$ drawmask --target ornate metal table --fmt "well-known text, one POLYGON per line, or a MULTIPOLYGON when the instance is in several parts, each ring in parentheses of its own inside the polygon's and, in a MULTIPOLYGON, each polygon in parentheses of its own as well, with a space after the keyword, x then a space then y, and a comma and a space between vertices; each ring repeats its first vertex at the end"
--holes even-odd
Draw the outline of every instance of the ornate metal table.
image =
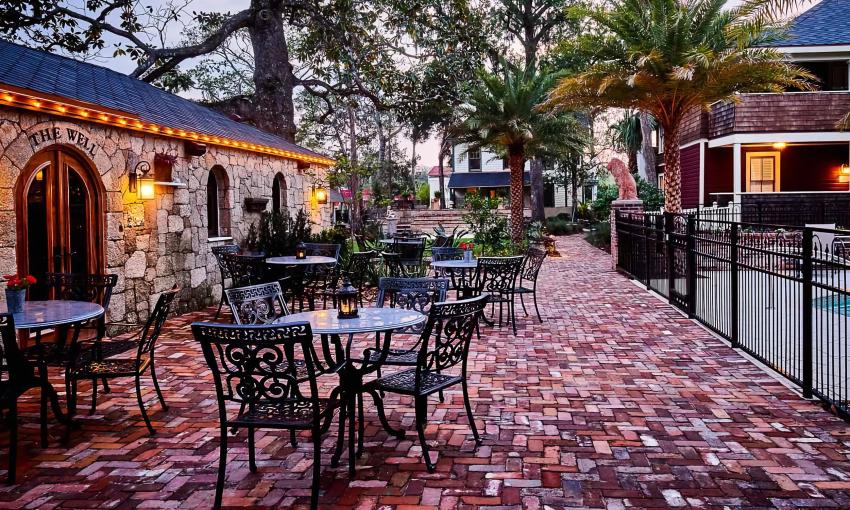
MULTIPOLYGON (((323 353, 326 359, 339 364, 340 385, 347 409, 348 425, 349 473, 353 477, 355 466, 355 457, 361 455, 363 448, 364 422, 362 394, 361 388, 364 376, 377 371, 386 359, 389 350, 392 331, 416 325, 425 321, 427 317, 417 311, 393 308, 361 308, 359 312, 359 317, 351 319, 338 319, 338 310, 330 309, 297 313, 279 318, 276 322, 282 324, 306 321, 310 323, 313 333, 321 335, 323 353), (380 358, 373 362, 366 359, 352 358, 351 351, 354 335, 364 333, 376 333, 376 342, 380 347, 380 358), (343 348, 339 338, 342 334, 349 336, 343 348), (360 425, 355 433, 355 409, 359 410, 357 421, 360 425), (331 342, 337 352, 331 353, 331 342), (355 436, 357 440, 357 449, 355 453, 355 436), (379 340, 383 332, 383 341, 379 340)), ((341 418, 336 450, 332 458, 332 466, 337 466, 342 453, 345 429, 343 420, 341 418)), ((383 426, 390 430, 389 425, 383 421, 383 412, 379 412, 383 426)), ((378 406, 383 406, 379 396, 373 395, 378 406)))
POLYGON ((314 265, 333 264, 337 263, 337 259, 332 257, 320 256, 308 256, 303 259, 299 259, 293 256, 281 256, 277 257, 270 257, 266 259, 266 264, 291 266, 300 265, 314 265))
MULTIPOLYGON (((75 355, 77 342, 81 323, 101 316, 104 312, 104 308, 98 304, 84 301, 62 300, 47 300, 43 301, 25 301, 21 312, 13 313, 16 329, 35 332, 35 348, 36 362, 39 370, 43 376, 42 380, 49 384, 47 374, 47 361, 45 357, 45 350, 41 346, 50 344, 41 344, 41 334, 44 329, 59 328, 61 332, 57 335, 56 344, 61 347, 55 352, 64 352, 71 356, 75 355), (74 329, 69 346, 65 347, 65 334, 62 330, 63 327, 70 327, 74 329)), ((69 404, 64 420, 71 422, 75 413, 75 407, 69 404)))
POLYGON ((25 301, 21 312, 13 313, 16 329, 37 331, 58 326, 75 324, 97 317, 104 313, 103 307, 98 304, 84 301, 58 300, 48 300, 44 301, 25 301))
POLYGON ((478 266, 478 260, 474 258, 470 260, 448 260, 434 261, 430 264, 436 269, 440 269, 443 274, 447 273, 451 281, 451 288, 456 291, 458 299, 473 297, 476 293, 473 283, 474 273, 478 266))

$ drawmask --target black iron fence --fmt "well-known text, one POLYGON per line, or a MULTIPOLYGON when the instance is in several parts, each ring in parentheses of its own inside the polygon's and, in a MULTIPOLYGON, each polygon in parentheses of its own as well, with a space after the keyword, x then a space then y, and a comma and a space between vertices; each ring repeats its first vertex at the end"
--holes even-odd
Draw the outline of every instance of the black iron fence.
POLYGON ((650 289, 668 298, 669 302, 782 375, 801 387, 805 397, 818 397, 846 418, 850 418, 850 244, 850 231, 827 228, 757 224, 709 218, 694 214, 619 214, 616 219, 618 267, 650 289))

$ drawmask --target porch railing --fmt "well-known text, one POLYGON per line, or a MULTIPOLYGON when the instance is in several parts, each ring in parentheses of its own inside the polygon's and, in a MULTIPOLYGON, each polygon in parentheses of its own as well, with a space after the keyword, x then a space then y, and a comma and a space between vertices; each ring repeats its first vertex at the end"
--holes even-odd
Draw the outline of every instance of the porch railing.
POLYGON ((850 281, 850 231, 817 228, 759 224, 708 218, 697 214, 620 214, 616 217, 619 269, 668 299, 670 303, 791 381, 800 386, 805 397, 816 397, 832 407, 846 419, 850 419, 850 281))

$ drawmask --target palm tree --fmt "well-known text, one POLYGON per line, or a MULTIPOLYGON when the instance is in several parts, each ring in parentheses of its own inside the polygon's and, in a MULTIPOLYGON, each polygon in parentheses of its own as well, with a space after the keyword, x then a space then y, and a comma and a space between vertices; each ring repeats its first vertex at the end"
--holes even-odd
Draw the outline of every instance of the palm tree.
MULTIPOLYGON (((602 107, 634 108, 652 114, 664 134, 665 192, 665 209, 671 212, 681 212, 681 174, 678 145, 679 128, 686 113, 696 108, 707 108, 713 101, 736 100, 736 94, 743 92, 780 92, 790 89, 808 90, 814 77, 803 69, 789 62, 776 50, 760 46, 775 40, 780 35, 779 26, 769 8, 771 0, 749 0, 739 7, 723 10, 726 0, 622 0, 611 10, 594 12, 591 16, 611 33, 605 53, 616 57, 592 65, 580 74, 562 79, 551 93, 546 105, 552 109, 569 108, 579 105, 602 107)), ((779 11, 787 0, 774 0, 779 11)))
POLYGON ((574 131, 567 129, 570 116, 566 115, 553 116, 542 112, 539 107, 561 75, 533 68, 523 68, 502 60, 499 71, 480 74, 480 85, 473 90, 467 103, 461 106, 461 124, 455 128, 457 140, 476 147, 488 147, 507 156, 510 170, 510 202, 511 240, 515 243, 521 243, 524 237, 523 218, 523 175, 526 158, 536 155, 544 155, 559 147, 581 143, 574 131))
POLYGON ((614 149, 627 155, 629 171, 636 175, 638 167, 637 158, 643 143, 640 114, 631 110, 626 110, 622 118, 616 121, 609 126, 614 149))

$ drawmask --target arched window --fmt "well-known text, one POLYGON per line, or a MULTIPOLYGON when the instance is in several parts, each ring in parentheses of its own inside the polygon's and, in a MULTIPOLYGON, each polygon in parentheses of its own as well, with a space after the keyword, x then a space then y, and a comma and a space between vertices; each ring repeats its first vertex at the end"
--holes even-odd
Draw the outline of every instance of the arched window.
POLYGON ((228 198, 228 189, 229 185, 226 172, 223 167, 216 165, 211 170, 208 177, 207 186, 207 208, 208 230, 208 237, 221 237, 230 235, 230 206, 228 198))
POLYGON ((287 208, 287 189, 286 182, 283 175, 281 173, 277 173, 274 178, 272 186, 272 209, 274 213, 279 213, 287 208))

